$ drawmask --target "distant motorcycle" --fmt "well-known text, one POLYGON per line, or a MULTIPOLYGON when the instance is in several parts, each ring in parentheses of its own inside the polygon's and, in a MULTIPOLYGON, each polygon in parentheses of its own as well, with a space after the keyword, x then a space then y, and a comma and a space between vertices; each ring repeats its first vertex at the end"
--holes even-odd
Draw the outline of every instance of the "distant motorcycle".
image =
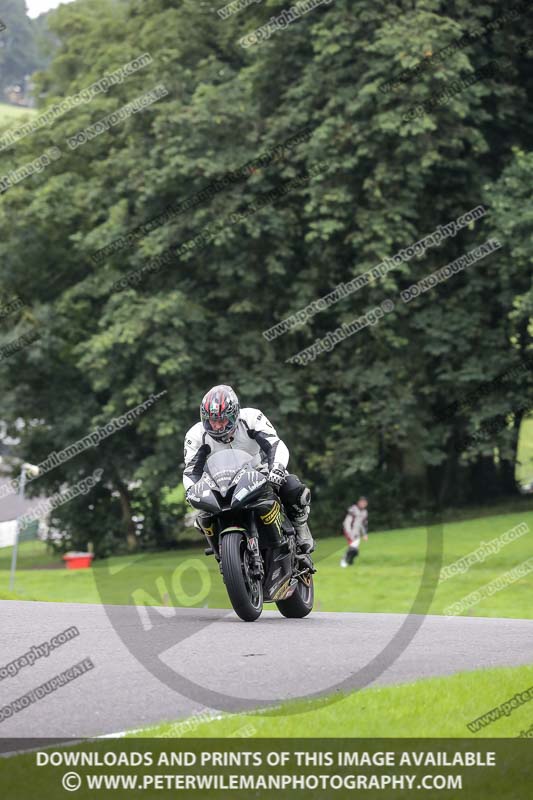
POLYGON ((210 535, 211 547, 206 549, 206 555, 215 554, 233 609, 243 621, 254 621, 261 615, 264 602, 273 602, 285 617, 302 619, 312 611, 314 599, 313 575, 316 571, 309 555, 298 553, 294 528, 285 514, 281 525, 282 535, 274 541, 268 540, 268 534, 258 530, 255 510, 258 503, 258 497, 268 482, 266 477, 252 466, 250 453, 236 449, 230 449, 216 452, 208 458, 202 477, 189 492, 188 500, 194 508, 207 512, 214 517, 210 535))

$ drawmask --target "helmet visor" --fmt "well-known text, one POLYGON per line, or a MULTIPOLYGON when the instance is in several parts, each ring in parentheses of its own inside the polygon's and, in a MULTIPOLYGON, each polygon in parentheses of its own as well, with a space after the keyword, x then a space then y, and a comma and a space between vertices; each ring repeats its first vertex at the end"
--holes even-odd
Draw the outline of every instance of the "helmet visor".
POLYGON ((212 415, 208 418, 203 420, 203 427, 209 434, 215 438, 223 438, 231 434, 234 430, 236 426, 236 414, 225 414, 221 415, 212 415))

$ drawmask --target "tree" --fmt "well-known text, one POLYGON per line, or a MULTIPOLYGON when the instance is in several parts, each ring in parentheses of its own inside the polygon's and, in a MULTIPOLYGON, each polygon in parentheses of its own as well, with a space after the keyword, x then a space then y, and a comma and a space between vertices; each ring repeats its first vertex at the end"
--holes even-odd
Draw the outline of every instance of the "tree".
POLYGON ((8 86, 14 84, 24 85, 25 77, 33 72, 39 63, 32 25, 26 14, 26 5, 25 0, 3 0, 1 11, 1 18, 6 27, 0 34, 0 90, 4 90, 8 86))
MULTIPOLYGON (((27 420, 21 449, 31 461, 68 444, 154 394, 168 392, 137 424, 80 455, 34 485, 49 490, 103 465, 105 472, 92 504, 111 520, 102 535, 102 554, 124 543, 163 546, 179 537, 183 507, 165 505, 165 496, 180 483, 182 435, 195 420, 200 397, 214 382, 232 383, 246 405, 262 407, 291 447, 291 467, 313 485, 317 531, 331 532, 341 509, 362 488, 380 507, 382 523, 451 501, 466 503, 513 490, 518 413, 512 405, 524 385, 517 375, 460 414, 446 411, 529 352, 530 286, 525 233, 519 260, 508 240, 530 174, 510 172, 514 145, 526 152, 531 114, 531 59, 521 45, 532 27, 527 17, 499 26, 495 7, 424 0, 394 16, 385 2, 343 0, 317 8, 253 48, 240 47, 238 39, 266 21, 261 4, 222 22, 206 0, 119 2, 88 0, 61 7, 50 17, 49 30, 59 43, 50 67, 35 79, 41 112, 147 51, 153 62, 0 154, 0 166, 29 162, 54 143, 63 156, 40 173, 10 188, 0 199, 0 268, 6 293, 24 297, 28 307, 15 332, 37 323, 41 339, 0 365, 7 417, 27 420), (483 202, 490 214, 335 304, 271 342, 261 332, 483 202), (496 234, 505 247, 406 305, 399 293, 496 234), (395 310, 302 367, 288 361, 295 353, 387 300, 393 300, 395 310), (71 151, 66 140, 160 84, 167 95, 71 151), (488 31, 389 93, 379 86, 473 28, 488 31), (137 235, 131 232, 249 163, 237 178, 137 235), (410 109, 453 85, 459 75, 462 87, 415 119, 403 120, 410 109), (486 420, 509 413, 509 426, 463 447, 486 420), (483 80, 463 80, 490 60, 497 65, 483 80), (302 129, 310 132, 298 145, 279 147, 302 129), (507 51, 517 54, 510 66, 500 66, 507 51), (118 241, 103 258, 94 254, 118 241), (520 188, 507 193, 510 176, 520 188)), ((83 529, 91 498, 58 510, 58 520, 72 536, 83 529)), ((278 14, 284 4, 270 3, 268 14, 278 14)), ((525 227, 530 222, 525 209, 518 218, 525 227)))

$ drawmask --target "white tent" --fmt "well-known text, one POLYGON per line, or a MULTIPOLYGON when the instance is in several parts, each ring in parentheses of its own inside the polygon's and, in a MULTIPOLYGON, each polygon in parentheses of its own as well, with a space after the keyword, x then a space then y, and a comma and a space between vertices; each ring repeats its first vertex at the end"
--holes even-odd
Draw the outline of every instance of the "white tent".
MULTIPOLYGON (((10 496, 0 498, 0 548, 4 547, 13 546, 15 539, 17 517, 29 512, 39 501, 38 499, 30 499, 26 498, 23 500, 17 495, 8 495, 10 496)), ((37 531, 35 531, 34 536, 36 535, 37 531)))

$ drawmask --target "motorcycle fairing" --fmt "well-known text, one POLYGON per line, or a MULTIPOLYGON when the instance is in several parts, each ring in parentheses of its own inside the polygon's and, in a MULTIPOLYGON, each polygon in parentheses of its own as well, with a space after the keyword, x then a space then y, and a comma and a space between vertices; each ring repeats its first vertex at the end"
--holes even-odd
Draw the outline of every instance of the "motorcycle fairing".
POLYGON ((230 505, 231 509, 236 509, 248 502, 259 493, 260 493, 267 482, 266 478, 254 468, 247 464, 236 476, 237 481, 234 485, 233 493, 230 505))

